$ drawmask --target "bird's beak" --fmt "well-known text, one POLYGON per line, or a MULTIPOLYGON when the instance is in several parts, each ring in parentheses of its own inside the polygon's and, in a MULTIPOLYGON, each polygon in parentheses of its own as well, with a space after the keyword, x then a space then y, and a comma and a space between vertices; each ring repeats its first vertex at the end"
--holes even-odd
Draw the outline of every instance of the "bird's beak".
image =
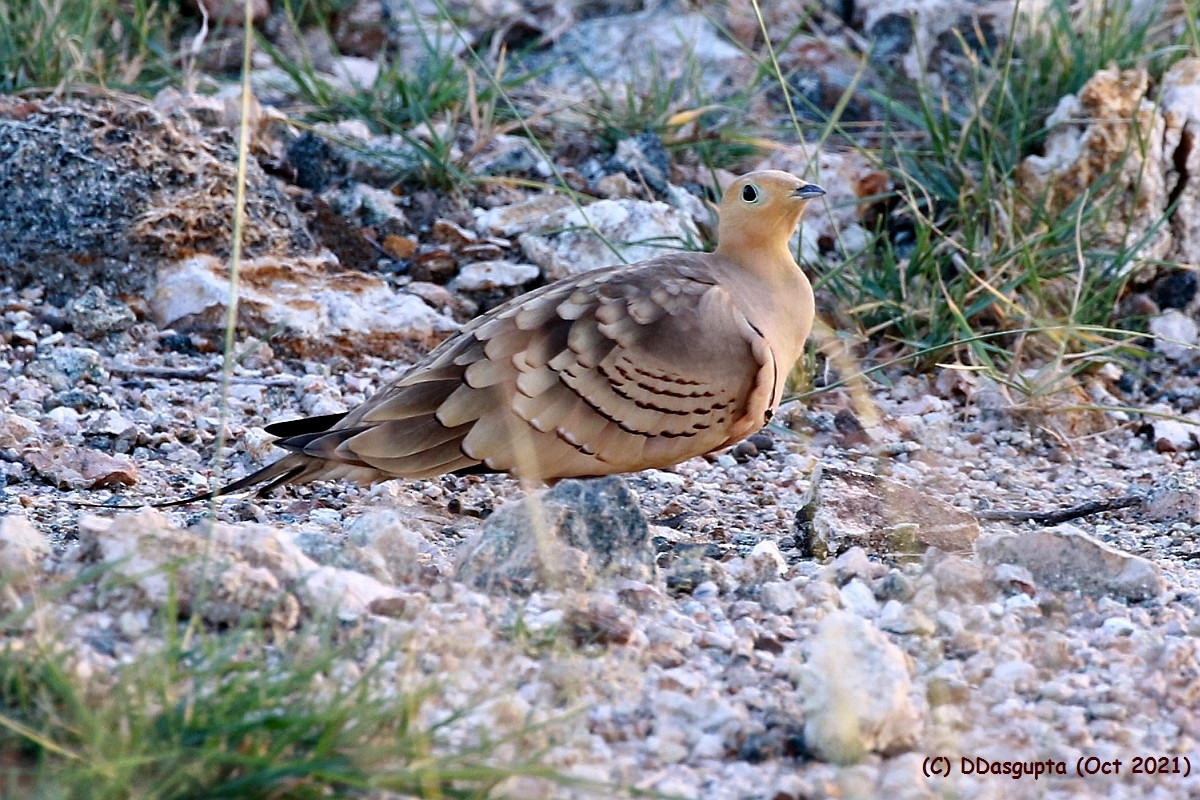
POLYGON ((792 196, 797 198, 806 200, 827 194, 825 189, 813 184, 807 184, 800 187, 793 192, 792 196))

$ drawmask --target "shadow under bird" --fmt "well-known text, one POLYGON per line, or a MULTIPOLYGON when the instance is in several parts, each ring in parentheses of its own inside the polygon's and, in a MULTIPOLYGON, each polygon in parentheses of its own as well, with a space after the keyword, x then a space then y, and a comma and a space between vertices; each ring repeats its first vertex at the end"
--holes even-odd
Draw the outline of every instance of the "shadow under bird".
POLYGON ((154 505, 164 507, 209 499, 257 486, 259 496, 283 484, 325 479, 348 479, 367 483, 396 478, 425 479, 444 474, 508 473, 525 481, 551 483, 564 478, 597 476, 666 467, 732 445, 764 427, 779 404, 789 372, 801 353, 815 318, 812 287, 790 253, 789 241, 808 202, 826 191, 783 171, 760 171, 741 176, 727 190, 721 203, 717 247, 713 253, 673 253, 633 264, 607 267, 566 278, 518 297, 471 321, 401 376, 350 412, 277 423, 266 428, 290 454, 217 490, 154 505))

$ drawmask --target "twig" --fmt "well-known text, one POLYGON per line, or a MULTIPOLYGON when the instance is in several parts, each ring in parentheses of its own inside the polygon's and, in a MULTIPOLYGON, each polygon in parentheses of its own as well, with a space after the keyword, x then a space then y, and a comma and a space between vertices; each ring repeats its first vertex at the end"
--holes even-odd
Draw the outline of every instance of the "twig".
MULTIPOLYGON (((209 381, 218 382, 222 380, 222 373, 209 367, 193 368, 176 368, 161 366, 141 366, 114 364, 109 367, 110 371, 123 375, 135 377, 196 381, 209 381)), ((236 376, 232 377, 233 382, 269 386, 287 387, 294 386, 296 380, 290 377, 268 378, 253 376, 236 376)))
POLYGON ((1021 522, 1030 521, 1045 525, 1053 525, 1098 513, 1121 509, 1142 504, 1146 499, 1144 495, 1136 494, 1090 501, 1066 508, 1050 511, 1022 511, 1004 510, 984 511, 976 513, 978 519, 988 521, 1004 521, 1021 522))

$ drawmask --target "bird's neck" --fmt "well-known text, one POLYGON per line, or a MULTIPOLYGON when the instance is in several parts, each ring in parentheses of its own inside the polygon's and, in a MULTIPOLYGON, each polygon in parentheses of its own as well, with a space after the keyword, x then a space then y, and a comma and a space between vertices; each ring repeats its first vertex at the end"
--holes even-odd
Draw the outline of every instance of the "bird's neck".
POLYGON ((804 342, 812 328, 814 299, 811 285, 790 251, 787 237, 781 235, 772 237, 739 237, 736 232, 728 238, 721 240, 715 252, 730 274, 723 279, 732 284, 743 284, 743 296, 759 298, 754 306, 743 309, 752 322, 764 330, 772 331, 773 340, 780 350, 777 354, 788 370, 802 352, 804 342))
POLYGON ((736 229, 721 232, 715 254, 740 266, 746 273, 768 284, 781 280, 790 280, 799 269, 789 247, 789 235, 753 235, 736 229))

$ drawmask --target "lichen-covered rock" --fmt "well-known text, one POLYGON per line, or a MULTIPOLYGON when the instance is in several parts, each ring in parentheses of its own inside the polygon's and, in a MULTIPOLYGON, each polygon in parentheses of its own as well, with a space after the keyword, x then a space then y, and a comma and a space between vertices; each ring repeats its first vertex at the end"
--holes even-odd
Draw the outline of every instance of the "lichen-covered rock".
POLYGON ((1145 67, 1120 70, 1114 67, 1097 72, 1076 95, 1065 96, 1047 121, 1048 133, 1043 154, 1027 156, 1016 172, 1018 191, 1044 213, 1061 214, 1087 191, 1091 208, 1103 210, 1104 216, 1089 224, 1098 225, 1102 244, 1114 251, 1133 246, 1139 259, 1195 263, 1200 260, 1200 192, 1200 148, 1193 146, 1200 121, 1200 59, 1190 58, 1179 61, 1165 74, 1155 98, 1145 67))
MULTIPOLYGON (((79 292, 96 284, 111 297, 123 293, 140 294, 152 281, 157 263, 203 252, 222 257, 230 252, 238 151, 233 137, 226 130, 204 130, 182 105, 162 111, 130 99, 74 99, 70 105, 9 95, 0 99, 0 119, 16 122, 0 126, 0 194, 10 199, 0 217, 0 283, 42 282, 64 292, 79 292)), ((314 252, 317 248, 299 211, 277 183, 251 158, 246 165, 245 254, 251 258, 271 254, 281 257, 314 252)))
POLYGON ((706 97, 719 97, 740 88, 753 73, 754 63, 750 56, 725 38, 704 12, 682 12, 673 8, 656 6, 633 14, 607 15, 566 28, 553 47, 544 52, 531 54, 525 63, 535 70, 548 64, 551 68, 540 78, 555 88, 568 91, 578 104, 581 96, 624 93, 626 85, 664 83, 688 69, 694 69, 706 97), (639 53, 638 59, 630 59, 630 53, 639 53))
POLYGON ((67 305, 64 316, 69 325, 84 338, 93 339, 107 334, 126 330, 136 322, 136 318, 129 306, 118 300, 110 299, 99 286, 91 286, 85 293, 67 305))

